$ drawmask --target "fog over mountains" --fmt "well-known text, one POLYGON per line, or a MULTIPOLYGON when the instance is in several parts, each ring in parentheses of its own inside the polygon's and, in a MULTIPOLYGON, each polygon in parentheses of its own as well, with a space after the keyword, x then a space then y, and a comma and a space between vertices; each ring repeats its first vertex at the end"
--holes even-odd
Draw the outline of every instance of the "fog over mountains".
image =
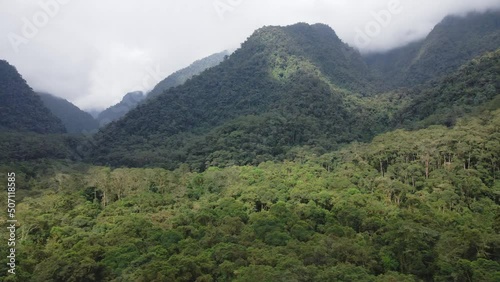
MULTIPOLYGON (((15 242, 0 255, 0 281, 360 281, 375 282, 500 281, 500 9, 489 9, 490 1, 457 1, 451 10, 449 1, 442 1, 436 12, 428 7, 429 15, 438 16, 443 10, 468 11, 474 2, 478 11, 441 16, 425 36, 403 35, 397 45, 384 35, 386 50, 377 43, 360 51, 343 38, 350 15, 339 15, 343 25, 297 21, 278 25, 269 20, 245 34, 245 26, 234 26, 235 33, 200 34, 200 42, 211 42, 238 33, 240 46, 233 52, 215 50, 180 66, 172 59, 170 75, 147 71, 136 80, 124 66, 148 53, 131 45, 116 47, 108 55, 117 62, 112 73, 86 71, 85 65, 58 78, 53 87, 57 92, 36 92, 16 63, 0 59, 0 171, 7 189, 0 197, 10 207, 4 221, 9 221, 9 242, 15 242), (89 98, 88 105, 105 105, 94 94, 107 88, 116 103, 94 116, 82 110, 77 99, 89 98), (87 82, 95 88, 91 91, 69 78, 76 74, 101 77, 87 82), (137 80, 153 84, 142 89, 137 80), (60 87, 66 83, 76 83, 70 88, 60 87)), ((263 14, 275 12, 277 2, 284 5, 278 19, 289 19, 291 9, 299 9, 306 20, 311 10, 328 12, 328 7, 354 7, 373 16, 365 25, 350 26, 365 40, 375 40, 387 20, 393 24, 411 21, 417 31, 430 22, 426 16, 417 21, 405 12, 417 1, 314 1, 270 1, 260 9, 263 14), (363 5, 377 5, 375 10, 362 9, 363 5)), ((157 40, 149 41, 134 32, 134 27, 148 35, 151 31, 140 28, 155 19, 157 5, 126 3, 138 17, 128 17, 130 33, 120 34, 121 27, 109 36, 131 36, 149 48, 167 51, 157 40)), ((211 3, 219 22, 238 17, 247 21, 251 15, 237 11, 260 2, 217 0, 211 3)), ((150 25, 159 39, 186 47, 185 53, 213 47, 175 40, 185 29, 178 23, 169 27, 150 25)), ((180 2, 172 5, 203 33, 205 26, 199 26, 207 12, 180 2), (190 6, 193 15, 181 10, 190 6)), ((54 60, 53 71, 59 74, 60 64, 96 63, 75 50, 73 61, 54 60)), ((114 25, 124 7, 107 10, 106 25, 114 25)), ((90 9, 76 0, 65 7, 90 9)), ((95 7, 98 20, 109 2, 95 7)), ((50 45, 40 48, 40 55, 50 57, 50 45)), ((83 32, 80 44, 92 44, 83 32)), ((34 68, 46 69, 33 57, 34 68)), ((165 57, 157 56, 151 62, 161 62, 165 57)), ((64 19, 53 17, 54 23, 64 19)))

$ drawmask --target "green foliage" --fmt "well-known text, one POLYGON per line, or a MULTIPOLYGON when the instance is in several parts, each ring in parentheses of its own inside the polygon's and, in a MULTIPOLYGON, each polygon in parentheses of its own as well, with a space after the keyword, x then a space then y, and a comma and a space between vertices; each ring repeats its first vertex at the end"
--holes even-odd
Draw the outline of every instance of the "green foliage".
POLYGON ((356 140, 367 140, 384 126, 371 127, 382 119, 377 113, 382 109, 373 107, 352 90, 364 94, 372 91, 368 82, 368 71, 359 54, 353 51, 339 39, 331 29, 323 25, 298 24, 287 27, 266 27, 257 31, 234 53, 219 65, 209 69, 178 87, 173 88, 137 107, 123 119, 111 124, 96 135, 97 146, 91 153, 90 158, 97 163, 138 167, 149 165, 174 169, 184 162, 196 170, 203 170, 209 166, 256 164, 268 160, 282 160, 293 147, 307 145, 322 152, 335 148, 336 144, 356 140), (347 49, 351 51, 351 56, 346 56, 347 49))
POLYGON ((19 229, 19 276, 25 281, 241 281, 411 281, 497 281, 499 273, 498 191, 500 110, 459 121, 454 128, 437 126, 413 132, 400 130, 380 135, 370 143, 349 145, 338 151, 322 155, 298 151, 294 161, 264 162, 257 166, 233 166, 222 169, 211 167, 202 173, 190 173, 185 166, 176 170, 94 167, 52 163, 54 169, 41 173, 46 165, 33 165, 32 172, 19 168, 20 183, 32 183, 31 192, 23 195, 18 204, 19 229))
POLYGON ((16 132, 5 132, 0 135, 0 163, 13 163, 32 160, 53 159, 66 160, 64 159, 75 160, 82 160, 87 153, 91 143, 90 137, 55 134, 18 133, 16 132))
POLYGON ((471 113, 477 113, 479 109, 484 108, 486 104, 493 109, 498 108, 498 106, 492 105, 491 101, 499 98, 500 88, 499 80, 500 74, 500 48, 495 51, 490 53, 486 53, 464 65, 456 72, 437 83, 433 84, 428 88, 415 95, 415 98, 397 114, 401 118, 397 123, 423 128, 433 124, 441 124, 449 126, 453 125, 457 119, 471 113))
MULTIPOLYGON (((329 28, 323 25, 298 24, 290 27, 268 27, 258 30, 228 59, 178 87, 171 89, 139 106, 124 118, 111 124, 97 135, 94 143, 82 137, 12 133, 0 135, 0 171, 16 171, 18 232, 17 251, 18 257, 17 276, 6 277, 6 254, 0 255, 0 279, 7 281, 476 281, 497 281, 500 277, 500 132, 500 111, 498 107, 498 50, 471 61, 449 76, 420 88, 397 89, 371 96, 381 86, 370 84, 371 78, 359 55, 341 42, 329 28), (114 167, 76 163, 91 146, 91 160, 114 167), (389 130, 396 127, 425 128, 418 130, 389 130)), ((462 22, 453 18, 444 21, 435 33, 449 23, 462 22)), ((405 50, 395 60, 404 66, 405 50)), ((424 61, 433 56, 421 53, 419 59, 424 61)), ((432 52, 439 41, 425 47, 432 52)), ((0 201, 6 202, 6 193, 2 193, 0 201)))
POLYGON ((46 93, 38 93, 42 101, 47 108, 57 117, 62 121, 68 133, 87 133, 96 132, 99 126, 98 123, 90 114, 83 111, 71 103, 64 99, 56 97, 46 93))
POLYGON ((500 15, 500 11, 494 10, 482 13, 472 12, 465 16, 448 16, 437 25, 433 29, 425 39, 391 51, 383 54, 371 54, 366 56, 367 64, 382 81, 381 87, 386 89, 392 87, 413 86, 427 82, 454 72, 457 68, 483 53, 495 51, 500 45, 500 25, 498 19, 500 15))
POLYGON ((160 82, 149 92, 147 97, 148 99, 153 98, 161 94, 167 90, 174 87, 184 84, 186 81, 208 69, 216 66, 226 59, 230 54, 229 50, 213 54, 207 57, 196 61, 187 67, 175 72, 164 79, 160 82))
POLYGON ((55 116, 45 107, 40 99, 26 83, 26 82, 13 66, 9 65, 6 61, 0 60, 0 132, 33 132, 45 134, 46 133, 65 133, 65 128, 61 121, 55 116))
POLYGON ((119 103, 109 107, 98 114, 97 119, 99 126, 105 126, 111 122, 119 119, 128 113, 132 109, 134 108, 146 97, 143 92, 140 91, 132 92, 126 94, 119 103))
POLYGON ((289 27, 266 27, 257 31, 233 54, 219 65, 190 80, 184 85, 172 89, 138 107, 123 119, 105 128, 95 136, 95 146, 90 153, 89 160, 96 163, 115 166, 176 168, 182 164, 188 164, 194 171, 202 171, 211 166, 254 165, 270 160, 281 161, 291 158, 303 149, 322 155, 352 141, 368 141, 378 134, 396 128, 423 128, 434 124, 453 125, 458 118, 471 114, 480 114, 484 109, 493 110, 499 107, 498 99, 499 51, 484 54, 464 65, 455 72, 443 78, 412 89, 397 89, 373 95, 378 86, 370 84, 371 78, 359 54, 345 51, 349 47, 340 41, 332 30, 322 25, 297 24, 289 27))

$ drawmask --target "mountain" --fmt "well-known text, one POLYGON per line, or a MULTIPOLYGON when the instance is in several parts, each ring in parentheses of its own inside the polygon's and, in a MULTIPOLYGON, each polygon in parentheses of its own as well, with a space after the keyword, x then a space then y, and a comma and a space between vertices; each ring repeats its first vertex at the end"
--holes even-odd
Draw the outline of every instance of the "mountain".
POLYGON ((17 70, 6 61, 0 59, 0 132, 11 131, 23 132, 50 133, 65 133, 65 128, 61 120, 51 113, 49 109, 45 107, 38 95, 37 96, 17 71, 17 70))
POLYGON ((437 81, 430 83, 428 87, 422 89, 413 94, 413 99, 396 114, 396 115, 402 118, 397 122, 413 127, 424 128, 430 125, 439 124, 450 126, 454 125, 457 119, 466 115, 486 109, 493 110, 500 108, 500 48, 493 52, 488 52, 472 60, 465 64, 453 73, 437 81))
POLYGON ((97 119, 99 122, 100 126, 104 126, 122 117, 132 109, 134 108, 146 98, 150 99, 159 95, 168 89, 182 84, 195 75, 197 75, 209 68, 217 65, 225 59, 230 53, 229 51, 224 51, 209 56, 194 62, 191 65, 172 74, 160 82, 146 95, 139 91, 128 93, 125 95, 121 102, 108 108, 97 115, 97 119))
POLYGON ((37 93, 40 97, 45 106, 57 117, 62 121, 68 133, 87 133, 96 132, 99 127, 98 122, 88 113, 81 110, 76 106, 70 102, 66 100, 52 95, 47 93, 37 93))
POLYGON ((226 60, 183 84, 147 101, 128 113, 125 117, 103 129, 96 137, 96 147, 91 157, 95 162, 131 166, 158 165, 171 168, 188 161, 195 169, 202 169, 209 164, 222 165, 255 163, 271 159, 283 159, 294 147, 305 145, 321 149, 332 149, 338 143, 369 139, 376 129, 371 126, 379 116, 361 102, 359 98, 372 93, 369 70, 359 54, 341 41, 330 27, 320 24, 311 25, 301 23, 285 27, 270 26, 259 29, 236 51, 226 60))
POLYGON ((414 86, 450 73, 466 62, 486 52, 496 50, 500 45, 500 11, 490 11, 483 13, 472 12, 464 16, 448 16, 435 26, 425 39, 382 54, 371 54, 366 56, 366 62, 376 75, 382 80, 386 87, 414 86))
POLYGON ((131 92, 126 94, 119 103, 110 107, 98 114, 97 119, 101 127, 111 122, 119 119, 129 112, 129 111, 137 106, 145 97, 144 93, 141 91, 131 92))
POLYGON ((89 109, 91 110, 86 110, 86 112, 90 114, 94 119, 97 119, 99 114, 103 111, 102 110, 94 109, 89 109))
MULTIPOLYGON (((48 134, 5 132, 0 133, 0 166, 16 173, 3 176, 10 192, 15 181, 19 227, 20 243, 0 259, 0 281, 414 281, 500 281, 500 45, 491 50, 471 48, 471 58, 457 64, 453 55, 435 53, 436 67, 420 63, 421 71, 435 72, 432 78, 415 77, 418 81, 404 80, 396 74, 411 63, 423 45, 416 42, 385 57, 385 72, 366 65, 359 53, 342 43, 326 25, 297 24, 285 27, 265 27, 256 31, 237 51, 218 65, 203 72, 182 84, 144 101, 126 115, 102 128, 96 135, 48 134), (22 264, 14 269, 13 256, 22 264)), ((466 33, 454 44, 462 46, 477 35, 466 33)), ((459 26, 463 21, 451 21, 459 26)))
POLYGON ((148 94, 148 98, 151 98, 161 94, 166 90, 173 87, 180 85, 186 82, 187 80, 209 68, 213 67, 219 64, 232 53, 226 50, 222 52, 213 54, 205 58, 196 61, 187 67, 175 72, 157 84, 148 94))

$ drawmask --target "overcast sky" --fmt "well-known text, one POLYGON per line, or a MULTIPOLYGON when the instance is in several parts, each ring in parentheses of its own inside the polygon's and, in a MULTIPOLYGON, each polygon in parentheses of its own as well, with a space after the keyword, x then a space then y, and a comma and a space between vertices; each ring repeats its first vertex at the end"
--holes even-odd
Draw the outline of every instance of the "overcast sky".
POLYGON ((266 25, 286 25, 298 22, 325 23, 331 26, 342 40, 364 52, 381 51, 396 47, 426 36, 433 26, 448 14, 463 14, 472 10, 483 11, 489 8, 500 8, 500 0, 358 0, 145 0, 139 1, 121 0, 0 0, 0 58, 11 62, 35 91, 44 91, 65 98, 83 109, 105 108, 120 101, 124 93, 136 90, 148 91, 164 77, 196 60, 222 50, 237 48, 256 29, 266 25))

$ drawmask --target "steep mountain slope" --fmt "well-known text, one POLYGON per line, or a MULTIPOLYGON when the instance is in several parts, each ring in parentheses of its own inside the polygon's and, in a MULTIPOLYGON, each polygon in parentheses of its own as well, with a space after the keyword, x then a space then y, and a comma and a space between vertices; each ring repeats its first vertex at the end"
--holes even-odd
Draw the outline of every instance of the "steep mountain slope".
POLYGON ((148 94, 147 98, 151 98, 161 94, 166 90, 173 87, 180 85, 186 82, 187 80, 209 68, 213 67, 221 63, 226 57, 230 55, 230 52, 226 50, 222 52, 213 54, 205 58, 196 61, 187 67, 175 72, 157 84, 148 94))
POLYGON ((202 170, 209 166, 257 164, 267 160, 281 160, 290 158, 305 149, 319 154, 355 140, 365 141, 380 133, 396 127, 419 127, 432 124, 453 124, 454 120, 494 100, 498 91, 498 52, 493 52, 459 69, 458 62, 487 50, 497 37, 496 11, 481 15, 473 14, 465 18, 449 17, 439 24, 423 43, 414 43, 408 47, 394 51, 387 59, 386 70, 397 69, 409 64, 406 75, 428 68, 427 61, 443 52, 441 44, 449 38, 456 40, 455 45, 465 48, 467 56, 444 55, 433 60, 441 64, 435 73, 436 79, 422 78, 418 87, 396 89, 385 93, 377 93, 384 83, 389 90, 399 84, 408 86, 417 82, 401 80, 392 85, 388 80, 377 80, 358 53, 342 42, 331 28, 322 24, 310 25, 301 23, 285 27, 265 27, 258 30, 236 51, 219 65, 147 102, 132 111, 123 119, 110 125, 96 136, 96 146, 91 155, 92 160, 102 164, 134 166, 159 166, 174 168, 185 162, 193 168, 202 170), (451 32, 461 28, 465 21, 471 25, 461 38, 451 32), (452 30, 439 41, 437 35, 444 30, 452 30), (475 30, 483 30, 477 47, 473 43, 479 34, 475 30), (488 43, 483 37, 490 38, 488 43))
POLYGON ((222 51, 224 52, 217 53, 196 61, 189 66, 172 74, 160 82, 146 95, 139 91, 127 93, 119 103, 110 107, 98 114, 97 119, 101 127, 104 126, 111 122, 119 119, 127 114, 130 110, 134 108, 145 99, 150 99, 159 95, 168 89, 185 83, 187 80, 209 68, 217 65, 224 60, 224 58, 231 53, 227 51, 222 51))
POLYGON ((485 52, 496 50, 500 45, 500 11, 489 11, 485 13, 470 13, 464 17, 458 16, 448 16, 437 25, 424 40, 388 52, 384 54, 371 54, 365 58, 371 69, 383 79, 384 84, 389 87, 402 86, 413 86, 450 73, 471 59, 485 52))
POLYGON ((131 92, 126 94, 119 103, 110 107, 103 111, 97 116, 97 120, 100 126, 105 126, 111 122, 119 119, 128 113, 132 109, 136 107, 140 102, 144 100, 145 96, 142 91, 131 92))
POLYGON ((88 113, 81 110, 76 106, 70 102, 66 100, 52 95, 47 93, 37 93, 40 97, 45 106, 57 117, 62 121, 68 133, 89 133, 97 131, 99 125, 97 121, 88 113))
POLYGON ((453 125, 457 119, 476 110, 488 109, 493 110, 500 108, 500 48, 495 51, 487 53, 465 64, 452 74, 438 81, 431 83, 428 87, 414 93, 412 101, 402 108, 397 115, 401 118, 398 122, 402 124, 411 125, 411 127, 425 127, 434 124, 443 124, 449 126, 453 125))
POLYGON ((65 128, 61 121, 46 108, 39 97, 33 91, 13 66, 4 60, 0 60, 0 132, 9 131, 17 131, 24 132, 28 131, 40 133, 61 133, 65 132, 65 128))
POLYGON ((163 94, 139 106, 122 119, 110 125, 96 136, 97 146, 92 155, 95 161, 120 165, 142 166, 147 164, 174 167, 189 159, 194 168, 202 168, 220 155, 230 155, 229 159, 239 163, 258 162, 266 159, 283 158, 293 146, 304 145, 329 149, 335 144, 369 137, 373 128, 362 128, 361 122, 377 117, 369 114, 364 118, 360 118, 362 106, 358 103, 355 92, 365 94, 370 93, 369 72, 360 55, 344 44, 328 26, 320 25, 297 24, 285 27, 265 27, 256 31, 242 46, 225 61, 188 81, 184 85, 168 90, 163 94), (248 138, 250 148, 238 147, 244 152, 225 151, 215 147, 207 148, 197 142, 209 142, 223 147, 225 142, 239 142, 239 138, 248 138), (240 154, 247 154, 243 159, 240 154))

